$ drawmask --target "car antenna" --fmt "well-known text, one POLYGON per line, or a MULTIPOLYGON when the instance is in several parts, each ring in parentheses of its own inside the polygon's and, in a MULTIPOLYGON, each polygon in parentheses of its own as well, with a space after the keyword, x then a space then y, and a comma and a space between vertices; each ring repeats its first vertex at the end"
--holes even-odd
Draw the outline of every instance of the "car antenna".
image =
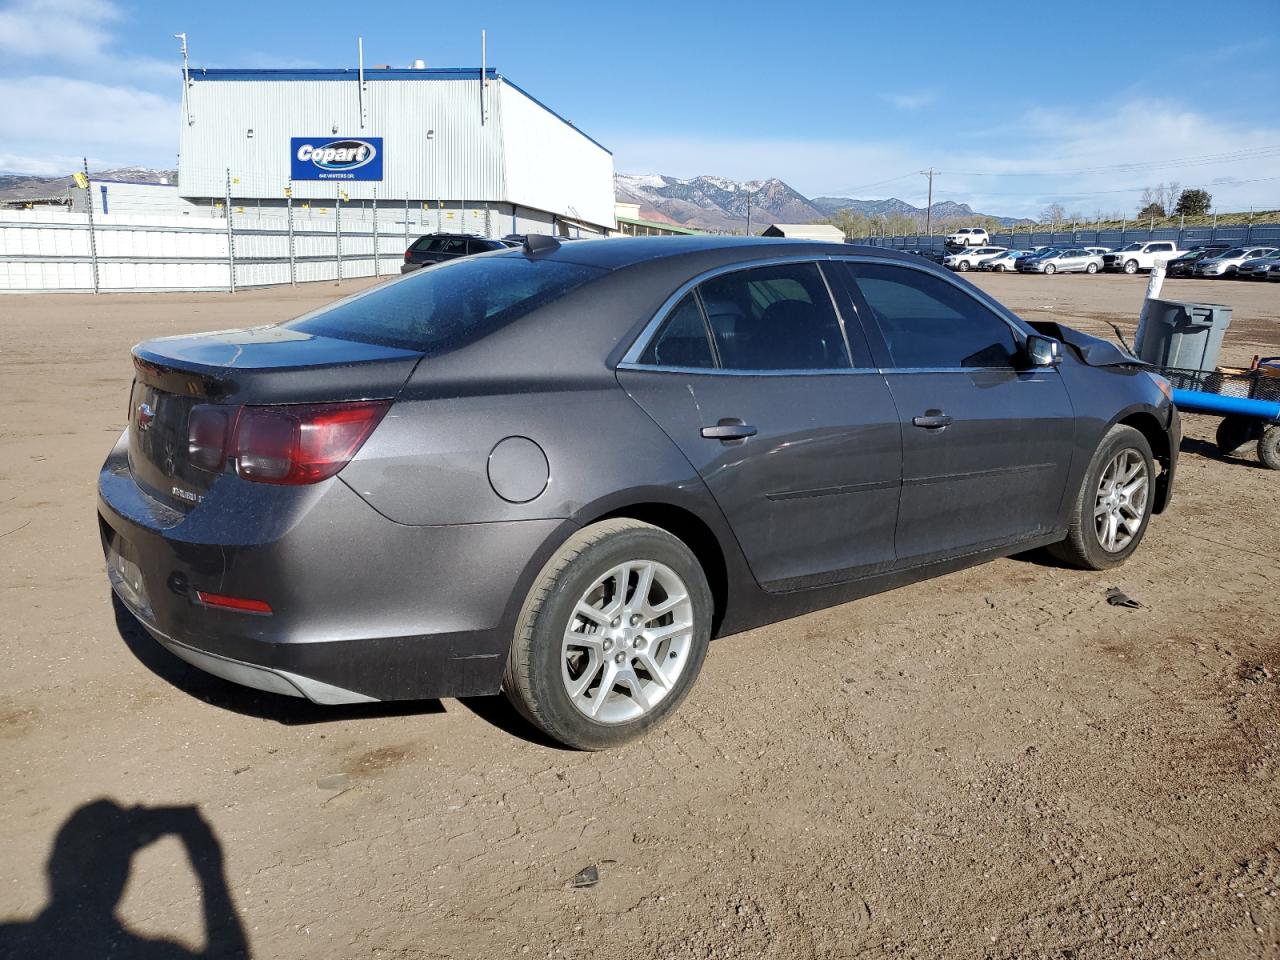
POLYGON ((1133 349, 1126 340, 1123 333, 1117 324, 1109 321, 1109 322, 1113 329, 1117 338, 1124 347, 1131 355, 1136 356, 1136 354, 1133 349))
POLYGON ((561 245, 558 240, 549 235, 534 233, 526 236, 523 246, 523 252, 530 257, 542 253, 548 253, 558 249, 561 245))

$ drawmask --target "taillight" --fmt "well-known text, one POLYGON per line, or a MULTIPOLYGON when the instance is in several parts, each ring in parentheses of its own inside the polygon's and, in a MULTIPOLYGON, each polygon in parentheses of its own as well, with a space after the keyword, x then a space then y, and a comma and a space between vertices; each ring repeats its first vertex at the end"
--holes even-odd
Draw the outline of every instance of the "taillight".
POLYGON ((227 443, 231 425, 232 415, 239 409, 215 405, 197 405, 190 410, 188 425, 188 456, 192 465, 203 470, 216 472, 222 470, 225 463, 227 443))
POLYGON ((310 484, 334 476, 347 464, 379 423, 391 401, 361 401, 357 402, 268 407, 245 406, 239 416, 231 449, 239 476, 253 481, 283 484, 310 484))
POLYGON ((191 464, 208 471, 220 471, 229 459, 241 478, 258 482, 293 485, 314 483, 336 475, 366 441, 391 404, 384 400, 295 405, 230 407, 222 405, 197 405, 189 415, 188 447, 191 464))
POLYGON ((411 261, 411 256, 412 248, 410 248, 405 250, 404 257, 404 261, 407 263, 411 261))

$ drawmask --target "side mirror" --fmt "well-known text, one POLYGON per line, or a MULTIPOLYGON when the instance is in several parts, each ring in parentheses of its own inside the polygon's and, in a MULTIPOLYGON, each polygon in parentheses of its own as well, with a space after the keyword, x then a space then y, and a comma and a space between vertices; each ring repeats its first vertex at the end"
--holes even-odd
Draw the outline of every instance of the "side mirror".
POLYGON ((1061 345, 1056 339, 1034 334, 1027 337, 1024 349, 1029 365, 1033 367, 1048 367, 1055 366, 1061 362, 1061 345))

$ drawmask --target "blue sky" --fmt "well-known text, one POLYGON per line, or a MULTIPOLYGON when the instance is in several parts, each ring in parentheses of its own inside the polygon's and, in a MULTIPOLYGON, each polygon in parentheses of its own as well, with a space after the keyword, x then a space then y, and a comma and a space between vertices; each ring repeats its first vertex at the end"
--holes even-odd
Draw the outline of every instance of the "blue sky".
POLYGON ((1275 0, 1263 0, 1250 20, 1196 3, 1078 5, 1050 25, 1018 5, 822 3, 507 3, 148 3, 125 0, 0 0, 0 171, 65 173, 87 152, 92 166, 174 166, 180 90, 175 32, 189 33, 193 65, 216 67, 354 66, 356 35, 364 35, 367 64, 407 65, 417 56, 434 66, 477 66, 480 28, 488 29, 490 62, 614 151, 617 172, 783 179, 807 195, 896 196, 923 205, 926 167, 938 168, 934 197, 968 202, 985 213, 1033 215, 1051 201, 1084 215, 1135 210, 1142 186, 1171 181, 1209 188, 1220 209, 1280 208, 1280 16, 1275 0))

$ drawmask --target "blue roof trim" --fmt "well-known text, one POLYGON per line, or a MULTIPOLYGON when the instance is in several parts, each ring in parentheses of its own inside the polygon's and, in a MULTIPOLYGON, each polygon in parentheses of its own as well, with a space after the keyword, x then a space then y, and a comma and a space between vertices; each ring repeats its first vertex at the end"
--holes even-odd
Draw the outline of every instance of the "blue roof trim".
MULTIPOLYGON (((277 69, 202 68, 190 70, 191 81, 301 80, 349 80, 359 78, 358 68, 277 69)), ((420 70, 409 68, 366 68, 364 72, 366 80, 374 79, 417 80, 437 80, 480 79, 481 68, 429 68, 420 70)), ((497 79, 498 75, 494 68, 486 68, 485 73, 491 79, 497 79)))

